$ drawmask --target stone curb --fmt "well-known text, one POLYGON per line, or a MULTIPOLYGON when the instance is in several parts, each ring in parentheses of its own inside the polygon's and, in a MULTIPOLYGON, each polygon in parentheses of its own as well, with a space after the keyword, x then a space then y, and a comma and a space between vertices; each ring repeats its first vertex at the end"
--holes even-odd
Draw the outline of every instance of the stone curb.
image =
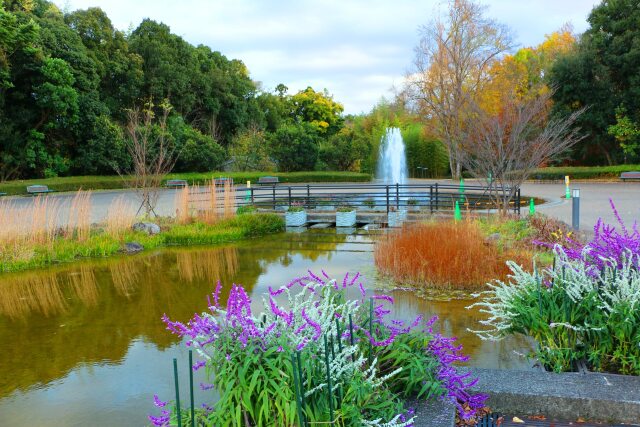
POLYGON ((541 414, 554 418, 574 419, 581 417, 588 420, 619 423, 638 423, 640 419, 640 377, 610 374, 590 373, 554 373, 535 371, 524 371, 473 369, 473 375, 479 378, 478 384, 474 387, 474 391, 488 394, 490 397, 487 404, 492 410, 505 413, 541 414))
POLYGON ((416 412, 416 421, 413 427, 455 427, 455 408, 451 403, 438 399, 426 401, 424 400, 419 401, 411 400, 406 403, 406 408, 413 407, 416 412))

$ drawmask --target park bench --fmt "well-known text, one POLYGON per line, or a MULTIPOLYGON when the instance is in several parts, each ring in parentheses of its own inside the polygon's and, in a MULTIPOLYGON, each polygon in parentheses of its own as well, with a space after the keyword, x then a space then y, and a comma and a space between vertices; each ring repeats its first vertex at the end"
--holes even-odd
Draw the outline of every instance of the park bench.
POLYGON ((633 171, 629 172, 625 172, 621 173, 620 178, 620 179, 624 181, 629 180, 640 180, 640 172, 636 171, 633 171))
POLYGON ((258 179, 258 184, 261 185, 269 185, 274 186, 279 183, 279 179, 278 177, 270 176, 263 176, 258 179))
POLYGON ((31 186, 27 186, 27 193, 33 195, 50 193, 55 191, 56 190, 49 189, 48 186, 44 185, 29 185, 31 186))
POLYGON ((187 186, 188 184, 186 180, 178 179, 171 179, 166 181, 165 186, 169 188, 182 188, 187 186))
POLYGON ((233 178, 229 177, 220 177, 214 179, 214 185, 217 186, 223 186, 228 182, 232 187, 234 183, 233 178))

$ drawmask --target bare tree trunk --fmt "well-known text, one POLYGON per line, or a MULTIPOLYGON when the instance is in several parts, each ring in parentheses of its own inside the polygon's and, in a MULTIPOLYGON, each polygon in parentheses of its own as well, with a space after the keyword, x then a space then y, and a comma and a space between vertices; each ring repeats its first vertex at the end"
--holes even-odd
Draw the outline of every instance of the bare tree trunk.
MULTIPOLYGON (((135 108, 128 111, 128 117, 127 132, 129 136, 127 147, 132 159, 132 169, 126 172, 130 178, 129 185, 135 189, 140 201, 138 213, 143 212, 145 216, 157 215, 156 208, 159 197, 159 193, 163 179, 173 168, 177 159, 177 153, 174 145, 170 143, 167 128, 167 121, 171 107, 166 99, 160 106, 161 114, 159 118, 155 119, 154 104, 149 100, 143 109, 135 108)), ((122 176, 121 171, 117 172, 122 176)))

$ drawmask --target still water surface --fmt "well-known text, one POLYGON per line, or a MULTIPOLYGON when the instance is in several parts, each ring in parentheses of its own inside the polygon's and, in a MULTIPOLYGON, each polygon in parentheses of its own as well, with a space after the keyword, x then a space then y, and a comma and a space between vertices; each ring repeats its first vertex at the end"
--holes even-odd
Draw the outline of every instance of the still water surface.
MULTIPOLYGON (((249 290, 258 309, 262 294, 271 286, 277 287, 304 273, 309 269, 340 277, 346 272, 360 271, 365 275, 368 288, 377 286, 373 262, 373 236, 361 231, 347 235, 331 229, 281 234, 226 246, 160 250, 152 253, 87 262, 33 272, 0 275, 0 425, 23 426, 147 426, 146 414, 154 410, 152 399, 154 392, 169 400, 173 396, 172 358, 178 358, 184 385, 188 382, 186 351, 175 336, 166 331, 160 318, 164 312, 174 320, 187 321, 194 313, 206 310, 206 295, 212 292, 216 279, 223 283, 223 301, 232 283, 242 284, 249 290)), ((481 341, 465 329, 477 327, 478 314, 465 309, 471 299, 423 300, 407 291, 395 291, 396 317, 410 319, 419 314, 440 316, 441 332, 459 337, 474 366, 507 369, 528 369, 529 363, 514 353, 526 351, 525 340, 511 339, 496 343, 481 341)), ((199 403, 212 399, 208 392, 197 390, 196 398, 199 403)), ((195 383, 206 381, 203 369, 196 373, 195 383)))

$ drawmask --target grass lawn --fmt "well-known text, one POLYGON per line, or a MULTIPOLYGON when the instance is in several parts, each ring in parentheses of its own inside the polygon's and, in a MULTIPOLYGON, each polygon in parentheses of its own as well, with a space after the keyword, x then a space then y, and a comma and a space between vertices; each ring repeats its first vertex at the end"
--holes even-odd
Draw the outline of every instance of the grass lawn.
MULTIPOLYGON (((232 177, 237 184, 243 184, 247 181, 256 182, 260 176, 277 176, 281 183, 319 182, 368 182, 373 178, 370 174, 350 172, 315 172, 291 172, 287 173, 273 172, 217 172, 195 173, 179 173, 167 175, 167 179, 185 179, 191 184, 202 184, 213 178, 222 177, 232 177)), ((121 189, 127 187, 126 179, 117 176, 91 176, 61 177, 42 179, 20 180, 0 182, 0 193, 7 193, 7 195, 26 195, 26 187, 35 184, 47 185, 51 189, 57 191, 97 190, 108 189, 121 189)))

